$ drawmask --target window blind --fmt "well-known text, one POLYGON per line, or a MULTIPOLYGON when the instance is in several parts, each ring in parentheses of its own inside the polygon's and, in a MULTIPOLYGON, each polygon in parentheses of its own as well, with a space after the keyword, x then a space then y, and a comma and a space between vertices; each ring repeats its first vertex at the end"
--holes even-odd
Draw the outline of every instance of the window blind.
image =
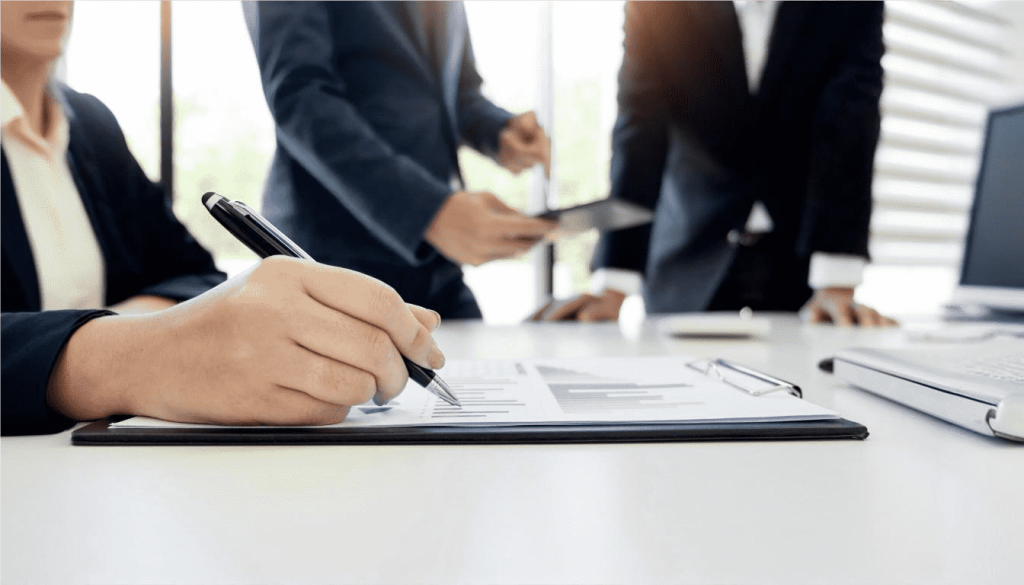
POLYGON ((883 32, 887 50, 882 62, 885 73, 885 84, 881 100, 882 130, 875 161, 874 198, 870 248, 875 265, 929 265, 955 267, 959 265, 978 166, 987 110, 1003 100, 1009 88, 1005 74, 1011 30, 1010 23, 998 15, 995 2, 979 3, 902 1, 887 2, 883 32))

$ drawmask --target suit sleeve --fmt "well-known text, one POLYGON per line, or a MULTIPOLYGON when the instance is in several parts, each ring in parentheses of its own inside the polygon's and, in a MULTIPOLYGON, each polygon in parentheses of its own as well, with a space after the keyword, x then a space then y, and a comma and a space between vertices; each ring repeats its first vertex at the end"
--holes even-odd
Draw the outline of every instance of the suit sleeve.
POLYGON ((69 310, 19 313, 3 313, 0 317, 0 330, 2 334, 2 406, 2 435, 43 434, 61 432, 73 426, 76 422, 51 409, 47 401, 47 388, 50 374, 62 350, 77 329, 92 319, 112 314, 108 311, 69 310))
MULTIPOLYGON (((624 51, 623 60, 618 77, 618 115, 612 134, 611 195, 655 210, 659 196, 668 148, 668 111, 658 81, 657 62, 645 21, 645 3, 628 2, 626 8, 624 51)), ((592 263, 592 269, 617 268, 643 273, 646 266, 652 227, 648 225, 614 232, 603 232, 599 240, 592 263)))
POLYGON ((881 2, 841 4, 846 13, 839 21, 846 36, 840 45, 831 74, 815 110, 812 128, 808 189, 798 249, 802 256, 817 252, 868 256, 868 239, 871 210, 871 188, 874 156, 880 130, 879 101, 883 84, 881 60, 884 50, 882 34, 883 10, 881 2))
POLYGON ((460 71, 458 102, 458 126, 461 138, 469 145, 480 152, 493 158, 497 156, 499 145, 499 133, 514 115, 494 104, 481 93, 482 79, 476 68, 474 55, 464 9, 460 3, 459 24, 466 31, 463 52, 463 61, 460 71))
POLYGON ((348 98, 346 81, 338 76, 332 64, 334 31, 326 3, 320 2, 246 2, 243 7, 260 70, 266 99, 276 125, 278 143, 348 210, 387 246, 412 264, 421 261, 417 253, 425 231, 451 193, 451 188, 410 158, 395 151, 359 113, 348 98))

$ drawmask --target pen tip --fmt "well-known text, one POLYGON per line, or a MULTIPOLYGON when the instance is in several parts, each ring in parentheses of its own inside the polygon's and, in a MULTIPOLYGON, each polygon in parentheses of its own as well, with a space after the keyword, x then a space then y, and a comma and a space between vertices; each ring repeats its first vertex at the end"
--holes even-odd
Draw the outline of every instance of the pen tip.
POLYGON ((432 382, 436 383, 439 389, 439 395, 448 403, 455 406, 461 407, 461 404, 445 381, 436 376, 432 382))

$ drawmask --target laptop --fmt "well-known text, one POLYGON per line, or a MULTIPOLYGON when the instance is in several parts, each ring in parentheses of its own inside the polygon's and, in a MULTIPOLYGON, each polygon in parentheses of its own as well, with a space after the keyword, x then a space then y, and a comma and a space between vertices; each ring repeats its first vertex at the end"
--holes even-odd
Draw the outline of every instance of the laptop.
POLYGON ((833 369, 835 376, 844 382, 982 434, 1024 442, 1024 338, 998 337, 990 340, 968 343, 945 344, 913 349, 889 350, 863 348, 842 350, 833 357, 833 369))
POLYGON ((949 317, 1003 320, 1024 320, 1024 104, 992 110, 989 114, 963 257, 959 282, 952 296, 949 317))
MULTIPOLYGON (((845 382, 980 433, 1024 442, 1024 336, 1007 328, 1004 337, 902 350, 849 349, 838 352, 833 361, 833 373, 845 382)), ((948 317, 1009 321, 1024 319, 1024 104, 993 110, 989 113, 959 282, 954 292, 951 308, 959 309, 948 317)))

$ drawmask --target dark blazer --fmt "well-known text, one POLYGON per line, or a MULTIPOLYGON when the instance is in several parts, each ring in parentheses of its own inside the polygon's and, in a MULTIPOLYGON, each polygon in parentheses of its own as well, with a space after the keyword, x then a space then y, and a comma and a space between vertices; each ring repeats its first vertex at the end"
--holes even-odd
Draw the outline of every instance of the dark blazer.
POLYGON ((878 104, 882 86, 882 3, 786 2, 779 5, 759 91, 754 97, 749 94, 739 25, 732 2, 630 2, 626 7, 625 50, 619 77, 619 113, 613 134, 612 195, 657 209, 653 226, 603 234, 595 254, 593 268, 612 267, 644 272, 646 305, 650 313, 705 310, 725 276, 736 250, 727 241, 728 232, 742 229, 756 197, 763 201, 775 225, 766 252, 786 277, 772 286, 792 287, 792 295, 810 296, 806 283, 810 255, 815 251, 867 256, 868 224, 870 218, 872 165, 881 123, 878 104))
POLYGON ((445 2, 261 2, 242 5, 259 64, 267 102, 276 123, 277 145, 264 200, 264 214, 319 261, 365 272, 392 285, 406 300, 438 310, 444 317, 480 316, 474 300, 461 281, 461 270, 426 243, 422 237, 459 178, 457 149, 463 142, 490 156, 497 151, 498 133, 512 116, 482 96, 462 4, 445 2), (468 301, 456 307, 451 302, 459 288, 468 301))
MULTIPOLYGON (((52 94, 61 104, 69 122, 68 164, 98 241, 105 264, 106 304, 113 305, 141 293, 179 300, 189 299, 224 281, 224 275, 215 268, 212 258, 175 218, 161 190, 148 179, 129 150, 114 115, 96 98, 56 85, 52 94)), ((111 312, 91 310, 42 311, 37 274, 6 156, 2 158, 2 282, 2 431, 4 435, 55 432, 69 428, 74 422, 49 409, 46 400, 46 387, 56 359, 73 332, 88 320, 111 312)))

